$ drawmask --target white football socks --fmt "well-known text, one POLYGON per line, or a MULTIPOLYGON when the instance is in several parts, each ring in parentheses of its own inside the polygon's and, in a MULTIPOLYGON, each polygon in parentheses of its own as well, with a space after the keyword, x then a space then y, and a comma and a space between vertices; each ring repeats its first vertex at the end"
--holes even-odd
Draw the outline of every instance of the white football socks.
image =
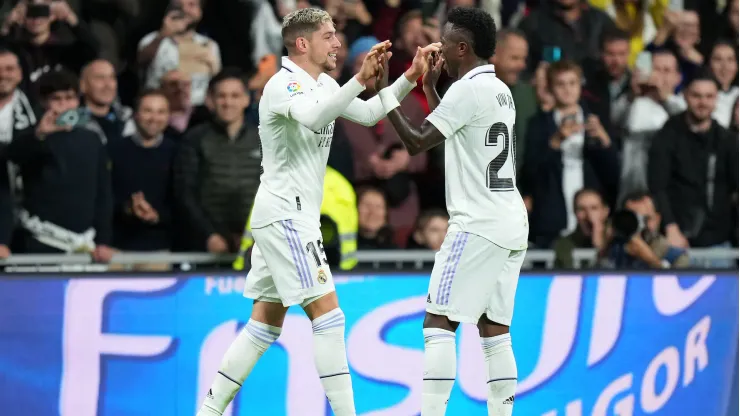
POLYGON ((488 392, 487 396, 488 416, 511 416, 513 411, 513 407, 517 381, 517 371, 510 334, 506 333, 498 336, 487 338, 481 338, 482 346, 488 373, 488 392))
POLYGON ((281 328, 268 325, 250 319, 246 325, 228 349, 223 359, 218 373, 197 416, 216 415, 221 415, 234 398, 256 363, 273 342, 277 340, 281 332, 281 328))
POLYGON ((444 416, 449 398, 456 378, 456 354, 455 333, 446 330, 435 328, 424 328, 424 368, 421 416, 444 416))
POLYGON ((345 347, 345 317, 341 309, 337 308, 312 321, 313 333, 313 348, 316 368, 326 395, 335 416, 355 416, 356 414, 353 397, 352 381, 350 376, 345 347))

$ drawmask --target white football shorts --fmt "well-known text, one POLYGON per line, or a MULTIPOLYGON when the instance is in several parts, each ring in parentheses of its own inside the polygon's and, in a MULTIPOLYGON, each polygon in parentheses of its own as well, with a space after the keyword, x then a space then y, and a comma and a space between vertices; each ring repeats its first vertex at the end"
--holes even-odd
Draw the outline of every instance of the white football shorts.
POLYGON ((503 248, 480 236, 465 232, 450 232, 445 237, 441 249, 437 252, 429 286, 426 312, 449 317, 450 321, 477 324, 484 313, 490 321, 510 327, 513 314, 515 295, 520 271, 527 250, 510 250, 503 248))
POLYGON ((252 229, 252 235, 255 243, 251 255, 251 268, 247 276, 243 295, 248 298, 267 302, 282 303, 285 307, 300 304, 304 306, 314 300, 335 290, 333 278, 325 256, 320 229, 294 220, 282 220, 270 224, 264 227, 252 229))

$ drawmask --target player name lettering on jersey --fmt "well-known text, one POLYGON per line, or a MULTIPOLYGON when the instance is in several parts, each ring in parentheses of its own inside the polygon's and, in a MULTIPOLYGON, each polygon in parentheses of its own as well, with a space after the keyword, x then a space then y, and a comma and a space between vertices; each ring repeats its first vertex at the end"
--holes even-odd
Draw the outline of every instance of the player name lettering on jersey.
POLYGON ((514 101, 511 95, 504 93, 499 93, 496 98, 498 102, 501 107, 507 107, 512 110, 515 110, 515 106, 514 101))
POLYGON ((330 147, 332 142, 333 135, 334 131, 335 123, 334 121, 317 132, 314 133, 319 136, 319 142, 318 147, 330 147))

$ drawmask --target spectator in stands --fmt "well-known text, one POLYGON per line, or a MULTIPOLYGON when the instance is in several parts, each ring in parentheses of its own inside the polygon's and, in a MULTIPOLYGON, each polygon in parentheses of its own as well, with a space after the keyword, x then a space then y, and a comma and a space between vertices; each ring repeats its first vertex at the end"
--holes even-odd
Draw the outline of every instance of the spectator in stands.
POLYGON ((445 210, 439 209, 430 209, 422 213, 417 220, 414 230, 410 237, 406 248, 411 249, 428 249, 436 251, 440 250, 443 241, 448 229, 449 216, 445 210))
POLYGON ((172 242, 172 214, 174 203, 172 188, 173 169, 176 147, 175 142, 164 134, 169 118, 169 105, 167 99, 161 92, 146 89, 137 100, 135 116, 136 133, 109 144, 112 166, 112 186, 114 198, 113 246, 120 250, 131 251, 146 251, 169 250, 172 242))
POLYGON ((664 23, 659 30, 653 42, 647 46, 646 50, 654 52, 662 49, 666 49, 672 52, 677 57, 679 68, 683 82, 690 80, 696 74, 704 63, 704 57, 699 50, 700 42, 700 22, 698 14, 694 11, 675 11, 667 10, 664 15, 664 23))
POLYGON ((733 109, 732 116, 731 114, 730 129, 729 127, 730 132, 733 136, 737 136, 738 135, 739 125, 739 104, 740 104, 736 98, 736 100, 733 109))
POLYGON ((91 117, 88 127, 99 134, 103 143, 109 143, 119 140, 124 136, 132 134, 133 126, 129 124, 132 114, 132 110, 121 105, 117 100, 117 79, 115 69, 111 63, 105 60, 99 59, 89 63, 82 69, 80 90, 83 96, 85 107, 89 110, 91 117))
MULTIPOLYGON (((354 168, 354 180, 356 185, 370 185, 382 190, 387 199, 389 224, 395 231, 404 233, 396 241, 406 241, 419 213, 419 197, 417 188, 410 175, 423 172, 427 165, 427 157, 424 153, 411 157, 401 142, 395 130, 383 120, 374 126, 366 127, 341 118, 336 123, 351 145, 354 168)), ((350 49, 347 60, 353 64, 353 71, 359 70, 366 55, 372 46, 378 43, 377 39, 370 37, 364 37, 357 40, 350 49)), ((421 123, 426 115, 415 97, 407 96, 400 105, 411 122, 421 123)), ((371 80, 360 98, 367 99, 375 94, 371 80)))
MULTIPOLYGON (((427 19, 426 25, 422 20, 422 15, 420 10, 413 10, 406 12, 398 21, 397 26, 398 30, 395 36, 395 40, 393 44, 393 58, 389 62, 389 78, 396 79, 401 76, 411 65, 414 56, 418 47, 423 47, 431 43, 439 41, 441 35, 439 25, 436 19, 427 19)), ((416 98, 424 110, 426 115, 430 111, 422 87, 420 78, 417 87, 410 95, 416 98)))
POLYGON ((538 247, 548 248, 561 233, 574 230, 577 223, 573 204, 575 193, 583 187, 599 190, 610 205, 615 199, 619 174, 618 156, 610 137, 597 117, 579 104, 582 79, 581 67, 570 61, 560 61, 551 65, 548 70, 548 83, 556 104, 553 112, 541 112, 530 120, 527 141, 528 149, 525 159, 520 187, 530 214, 530 237, 538 247))
POLYGON ((16 183, 16 166, 9 162, 7 158, 7 147, 12 140, 24 134, 36 124, 36 116, 33 109, 24 93, 18 88, 23 76, 18 58, 12 51, 0 48, 0 258, 7 258, 10 254, 9 248, 14 226, 14 209, 15 205, 14 190, 16 183))
POLYGON ((537 113, 538 108, 536 92, 533 86, 529 83, 521 80, 521 74, 526 68, 528 52, 528 47, 526 39, 523 33, 515 30, 505 29, 497 32, 497 38, 495 55, 491 59, 491 63, 495 64, 496 74, 510 89, 516 106, 516 159, 517 174, 521 171, 526 150, 526 134, 529 119, 537 113))
POLYGON ((394 249, 398 247, 393 243, 393 229, 388 225, 387 214, 387 206, 386 199, 381 190, 370 187, 364 187, 359 190, 357 194, 358 212, 358 239, 357 244, 359 250, 388 249, 394 249))
POLYGON ((667 6, 667 2, 663 0, 591 0, 590 3, 596 7, 601 6, 612 19, 614 19, 616 26, 627 35, 627 39, 630 49, 628 55, 628 60, 629 66, 634 66, 638 54, 643 51, 644 47, 652 42, 657 33, 657 28, 662 19, 663 14, 667 6), (603 5, 596 3, 603 3, 603 5))
POLYGON ((194 248, 207 250, 212 253, 237 252, 245 222, 250 212, 259 183, 261 157, 257 126, 250 124, 245 118, 245 111, 250 102, 245 79, 240 71, 233 69, 226 69, 213 78, 209 87, 208 99, 214 111, 212 120, 196 127, 185 136, 176 164, 176 195, 185 212, 186 221, 193 231, 192 239, 194 248))
POLYGON ((34 132, 13 139, 8 149, 9 159, 20 166, 23 182, 23 209, 20 215, 22 225, 25 230, 24 240, 25 252, 36 253, 71 252, 90 251, 98 261, 109 261, 113 253, 110 247, 112 211, 111 187, 107 153, 98 136, 93 132, 79 125, 75 117, 70 117, 70 113, 79 109, 79 82, 76 76, 65 70, 44 74, 38 81, 40 96, 45 112, 34 132))
POLYGON ((689 259, 688 254, 685 249, 675 247, 671 246, 668 240, 661 232, 661 216, 656 208, 652 197, 649 192, 643 191, 642 190, 626 195, 623 208, 631 211, 640 217, 642 224, 641 238, 649 245, 655 255, 664 262, 666 266, 684 268, 689 266, 689 259))
POLYGON ((648 152, 655 133, 661 129, 670 116, 680 113, 685 110, 686 104, 682 95, 678 95, 674 93, 680 82, 681 77, 676 57, 670 51, 664 50, 653 53, 652 58, 652 72, 647 78, 644 74, 636 73, 633 82, 634 88, 638 94, 629 108, 626 123, 626 135, 623 142, 622 169, 620 183, 620 202, 627 193, 648 188, 647 179, 648 152))
POLYGON ((737 100, 738 96, 738 87, 737 83, 738 69, 738 59, 733 45, 727 41, 720 41, 714 45, 709 58, 709 67, 712 74, 719 83, 721 87, 717 97, 717 104, 713 116, 716 121, 722 126, 726 128, 730 126, 734 104, 737 100))
POLYGON ((191 80, 188 74, 179 70, 172 70, 165 73, 161 80, 161 89, 164 94, 168 98, 170 110, 170 119, 169 123, 170 133, 173 137, 178 136, 186 132, 190 126, 196 124, 191 120, 195 109, 191 100, 191 80))
POLYGON ((604 121, 606 130, 611 133, 620 148, 624 134, 623 128, 626 123, 626 116, 634 95, 632 89, 632 74, 629 67, 630 45, 629 35, 621 30, 604 33, 601 57, 598 62, 590 61, 584 67, 586 82, 583 93, 584 100, 590 110, 604 121))
POLYGON ((26 2, 19 2, 6 19, 0 29, 0 44, 5 44, 18 54, 27 80, 34 84, 45 72, 66 68, 76 73, 88 62, 96 58, 99 50, 97 41, 65 1, 34 0, 26 2))
POLYGON ((604 32, 612 30, 615 26, 613 21, 602 11, 592 7, 580 0, 543 0, 542 4, 528 15, 521 23, 519 27, 526 35, 529 47, 529 70, 533 72, 543 58, 543 52, 546 47, 557 47, 561 49, 563 58, 580 63, 588 58, 598 59, 600 52, 600 41, 604 32))
POLYGON ((600 250, 604 247, 605 227, 610 210, 599 192, 589 188, 584 188, 576 192, 573 203, 577 220, 577 227, 573 232, 556 240, 554 244, 555 258, 554 266, 558 268, 574 268, 573 249, 593 249, 600 250))
POLYGON ((719 88, 717 82, 709 76, 701 75, 691 81, 685 92, 688 108, 686 112, 671 118, 655 136, 649 155, 648 183, 659 210, 662 214, 669 243, 678 248, 718 246, 731 241, 731 204, 738 191, 738 139, 729 135, 712 117, 719 88))
POLYGON ((172 0, 170 6, 159 31, 148 34, 140 41, 138 60, 141 67, 146 69, 145 85, 150 88, 158 87, 162 78, 169 70, 178 69, 189 75, 192 83, 191 88, 191 102, 195 105, 203 104, 205 100, 209 82, 212 76, 221 70, 221 58, 218 44, 207 36, 197 33, 195 30, 202 17, 201 0, 172 0))

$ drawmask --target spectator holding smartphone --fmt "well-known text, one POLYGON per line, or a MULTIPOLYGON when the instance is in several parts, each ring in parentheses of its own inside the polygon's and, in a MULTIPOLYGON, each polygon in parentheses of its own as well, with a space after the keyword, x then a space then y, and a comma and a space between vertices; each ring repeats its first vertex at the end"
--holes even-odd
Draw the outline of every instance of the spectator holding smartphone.
POLYGON ((85 64, 97 57, 99 49, 97 40, 64 0, 22 0, 12 10, 0 27, 0 43, 4 44, 18 55, 27 81, 33 84, 45 73, 65 68, 78 74, 85 64))
POLYGON ((573 231, 577 223, 573 203, 576 192, 585 187, 599 190, 610 204, 616 197, 619 169, 618 156, 610 137, 598 117, 590 113, 580 103, 582 72, 579 66, 569 61, 560 61, 550 65, 548 69, 548 84, 555 102, 554 109, 549 112, 541 112, 533 117, 528 128, 527 150, 519 186, 530 214, 530 235, 539 248, 549 248, 554 240, 563 233, 573 231))
POLYGON ((39 80, 39 92, 45 112, 35 130, 13 139, 7 150, 9 159, 19 165, 23 179, 23 208, 20 214, 20 221, 24 230, 22 238, 25 252, 36 253, 54 253, 91 252, 97 261, 108 262, 113 254, 109 244, 111 236, 112 206, 111 186, 106 149, 97 134, 81 126, 85 121, 79 110, 79 82, 73 74, 65 70, 46 74, 39 80))
POLYGON ((200 105, 205 102, 209 82, 212 76, 219 72, 221 68, 221 60, 220 49, 217 43, 207 36, 197 33, 196 29, 202 17, 201 0, 172 0, 170 6, 159 31, 150 33, 143 38, 139 44, 138 61, 140 66, 146 70, 145 84, 147 88, 157 88, 162 77, 168 72, 174 69, 178 69, 188 74, 192 81, 191 100, 194 105, 200 105))

